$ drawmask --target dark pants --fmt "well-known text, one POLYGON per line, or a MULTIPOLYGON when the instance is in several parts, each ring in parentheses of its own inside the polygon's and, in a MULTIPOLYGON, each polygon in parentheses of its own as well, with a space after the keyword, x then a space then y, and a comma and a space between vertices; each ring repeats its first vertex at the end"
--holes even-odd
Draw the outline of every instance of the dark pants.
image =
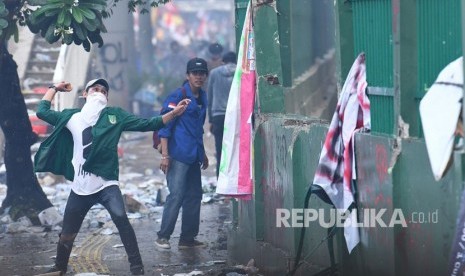
POLYGON ((84 196, 78 195, 71 190, 64 213, 63 225, 57 252, 56 265, 63 270, 66 270, 68 264, 69 258, 74 240, 79 230, 86 215, 92 206, 99 203, 105 207, 109 213, 118 230, 129 260, 131 265, 143 264, 141 258, 135 233, 128 219, 126 212, 122 195, 118 186, 112 185, 94 194, 84 196), (73 237, 67 239, 63 237, 73 237))
POLYGON ((189 242, 194 240, 199 231, 200 215, 200 209, 202 196, 201 177, 200 164, 196 163, 190 165, 171 159, 167 175, 167 182, 170 194, 167 197, 163 212, 160 231, 157 233, 159 238, 169 239, 174 230, 180 209, 182 206, 182 222, 180 240, 189 242))
POLYGON ((220 169, 220 167, 222 148, 223 135, 224 127, 225 115, 219 115, 221 116, 216 116, 212 117, 211 123, 212 125, 212 132, 215 138, 215 142, 216 158, 217 162, 216 167, 216 175, 218 179, 218 177, 220 169))

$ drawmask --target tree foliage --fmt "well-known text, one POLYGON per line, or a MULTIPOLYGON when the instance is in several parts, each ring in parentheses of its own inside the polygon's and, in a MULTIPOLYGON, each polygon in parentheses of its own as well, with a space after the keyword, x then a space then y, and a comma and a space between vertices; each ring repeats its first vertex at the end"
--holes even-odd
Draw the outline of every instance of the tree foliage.
MULTIPOLYGON (((143 14, 148 12, 148 10, 149 9, 145 8, 149 6, 155 8, 162 4, 168 3, 171 0, 158 0, 146 1, 138 0, 134 0, 132 1, 128 1, 128 8, 130 12, 134 12, 135 11, 137 6, 138 6, 142 7, 140 11, 143 14)), ((114 0, 115 4, 121 0, 114 0)))
MULTIPOLYGON (((7 168, 7 194, 0 207, 0 213, 9 208, 8 212, 13 220, 17 220, 20 216, 27 216, 33 221, 38 222, 37 214, 41 211, 52 206, 34 174, 30 148, 32 131, 24 99, 21 92, 17 67, 12 55, 8 51, 7 43, 12 37, 17 43, 19 26, 27 26, 32 32, 40 35, 50 43, 60 41, 67 44, 75 43, 83 46, 86 51, 90 51, 92 44, 104 45, 101 35, 106 31, 103 19, 112 15, 112 9, 120 0, 0 0, 0 83, 2 99, 0 103, 0 126, 5 133, 6 147, 4 160, 7 168)), ((128 0, 128 8, 130 12, 134 11, 138 5, 141 12, 150 6, 155 7, 169 0, 138 1, 128 0)))
MULTIPOLYGON (((95 43, 100 47, 104 44, 101 34, 107 32, 104 24, 103 19, 112 16, 112 8, 116 6, 121 0, 24 0, 20 1, 16 0, 0 0, 0 40, 8 40, 12 37, 18 42, 18 25, 23 26, 27 25, 30 30, 34 33, 39 34, 49 43, 54 43, 60 40, 64 44, 70 45, 71 44, 82 45, 86 51, 90 51, 91 45, 95 43)), ((139 5, 141 8, 140 12, 144 13, 148 12, 147 7, 157 7, 161 4, 169 3, 169 0, 151 0, 147 1, 137 0, 129 0, 127 4, 129 12, 134 12, 139 5)))

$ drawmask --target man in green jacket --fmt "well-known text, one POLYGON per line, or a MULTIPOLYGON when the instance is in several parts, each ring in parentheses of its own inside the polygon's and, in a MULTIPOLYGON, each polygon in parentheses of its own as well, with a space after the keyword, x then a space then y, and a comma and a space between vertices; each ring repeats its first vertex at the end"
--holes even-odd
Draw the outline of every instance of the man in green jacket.
POLYGON ((140 118, 117 107, 107 107, 109 87, 108 82, 103 79, 95 79, 88 82, 82 95, 87 100, 82 109, 66 109, 61 112, 50 110, 51 102, 58 91, 68 92, 72 89, 70 83, 63 82, 50 86, 39 105, 37 115, 41 119, 54 126, 54 131, 41 145, 35 156, 35 171, 40 172, 50 172, 60 175, 64 175, 68 180, 72 181, 71 190, 64 213, 63 224, 57 247, 57 254, 55 265, 49 272, 56 272, 60 275, 65 275, 73 243, 87 213, 93 205, 99 203, 107 209, 118 230, 126 251, 130 265, 130 270, 133 275, 144 275, 144 269, 135 234, 126 214, 122 195, 118 185, 119 168, 117 150, 117 145, 123 131, 152 131, 160 129, 171 120, 183 113, 189 103, 188 99, 182 101, 170 112, 161 116, 145 119, 140 118))

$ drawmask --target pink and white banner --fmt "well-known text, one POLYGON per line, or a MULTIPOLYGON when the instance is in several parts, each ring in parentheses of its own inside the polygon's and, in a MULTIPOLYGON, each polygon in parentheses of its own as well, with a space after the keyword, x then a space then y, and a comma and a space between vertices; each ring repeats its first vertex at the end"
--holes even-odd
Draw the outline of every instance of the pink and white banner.
POLYGON ((218 182, 216 190, 217 193, 231 196, 243 199, 250 199, 253 192, 252 173, 252 119, 254 106, 256 85, 255 62, 255 46, 254 35, 251 17, 252 16, 249 2, 241 37, 238 55, 238 62, 230 92, 226 111, 224 129, 221 160, 220 165, 218 182))

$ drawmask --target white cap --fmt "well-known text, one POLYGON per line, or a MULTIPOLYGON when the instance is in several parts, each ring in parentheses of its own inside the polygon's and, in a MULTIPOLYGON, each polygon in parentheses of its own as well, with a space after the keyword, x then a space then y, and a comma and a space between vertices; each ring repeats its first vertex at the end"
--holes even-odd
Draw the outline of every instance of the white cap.
POLYGON ((109 86, 108 82, 104 79, 103 78, 100 78, 91 80, 86 84, 85 89, 86 91, 92 86, 96 84, 100 84, 104 86, 107 90, 108 92, 109 90, 109 86))

